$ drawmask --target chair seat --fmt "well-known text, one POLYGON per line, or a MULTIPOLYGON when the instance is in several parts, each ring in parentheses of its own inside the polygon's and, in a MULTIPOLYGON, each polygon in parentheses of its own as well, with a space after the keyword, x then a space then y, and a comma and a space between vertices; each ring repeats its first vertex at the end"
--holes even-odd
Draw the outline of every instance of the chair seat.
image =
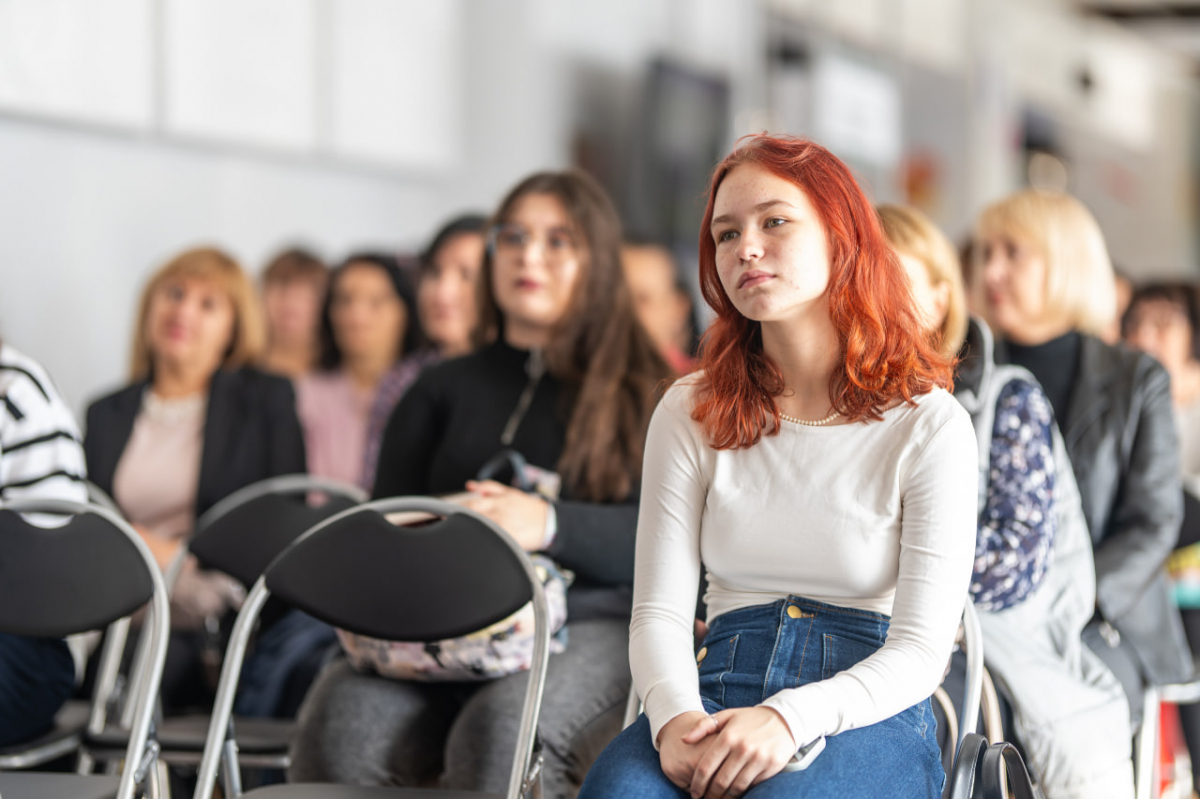
POLYGON ((110 799, 116 795, 120 779, 116 776, 100 775, 84 776, 69 774, 22 772, 0 772, 0 796, 15 799, 110 799))
POLYGON ((467 791, 426 789, 412 789, 385 787, 369 787, 328 784, 316 784, 290 783, 273 785, 246 792, 243 797, 258 799, 458 799, 504 799, 503 794, 479 793, 467 791))
POLYGON ((55 716, 53 728, 42 736, 26 742, 8 747, 0 748, 0 768, 7 769, 31 768, 75 751, 79 747, 90 713, 90 703, 80 700, 68 700, 55 716))
MULTIPOLYGON (((239 752, 248 755, 267 755, 286 754, 295 725, 294 720, 253 718, 235 718, 234 722, 239 752)), ((155 736, 164 753, 175 752, 202 753, 211 718, 204 713, 167 718, 157 728, 155 736)), ((128 732, 114 726, 88 738, 89 745, 102 749, 123 750, 128 740, 128 732)))

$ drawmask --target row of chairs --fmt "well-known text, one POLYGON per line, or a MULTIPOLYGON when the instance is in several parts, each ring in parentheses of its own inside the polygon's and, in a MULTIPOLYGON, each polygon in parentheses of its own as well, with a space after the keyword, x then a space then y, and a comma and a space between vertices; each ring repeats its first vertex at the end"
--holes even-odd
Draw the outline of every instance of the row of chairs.
MULTIPOLYGON (((249 644, 266 599, 273 596, 337 627, 382 639, 426 641, 452 637, 483 628, 532 601, 539 629, 532 673, 507 797, 540 795, 536 726, 548 650, 545 601, 537 574, 522 550, 496 525, 464 508, 427 498, 400 498, 367 503, 360 489, 294 474, 258 483, 220 502, 200 520, 189 550, 203 565, 223 571, 250 588, 227 649, 213 714, 163 718, 154 711, 169 627, 168 595, 186 552, 162 576, 143 542, 104 495, 94 492, 90 505, 32 500, 9 503, 0 509, 0 539, 5 540, 5 557, 0 560, 0 631, 58 637, 108 626, 91 704, 69 704, 54 731, 31 743, 0 752, 0 796, 132 797, 141 788, 154 797, 167 792, 166 764, 198 767, 195 797, 211 798, 219 774, 225 798, 242 795, 241 767, 287 768, 292 721, 233 718, 234 695, 249 644), (131 613, 150 603, 123 693, 119 669, 131 613), (78 751, 77 775, 44 775, 12 771, 34 767, 78 751), (433 521, 417 526, 395 526, 386 517, 398 513, 417 514, 433 521), (44 528, 26 517, 29 513, 69 516, 66 525, 44 528), (92 776, 96 761, 109 764, 117 774, 92 776)), ((968 659, 962 719, 956 717, 943 691, 938 696, 955 727, 946 756, 949 797, 964 778, 954 766, 956 751, 974 754, 1001 741, 996 695, 983 663, 982 635, 970 600, 964 607, 961 642, 968 659), (972 739, 982 705, 987 740, 972 739)), ((379 797, 379 790, 332 786, 277 785, 250 792, 256 796, 379 797)), ((631 692, 630 722, 640 705, 631 692)))
MULTIPOLYGON (((286 767, 290 723, 235 719, 231 711, 242 666, 261 611, 271 596, 334 626, 382 639, 428 641, 457 636, 488 626, 532 602, 537 632, 533 662, 507 797, 540 796, 536 727, 549 652, 548 609, 537 571, 519 546, 493 522, 463 507, 428 498, 398 498, 366 503, 356 489, 291 475, 254 486, 214 507, 199 523, 190 550, 204 566, 219 568, 251 587, 229 639, 212 716, 162 720, 155 707, 169 632, 169 586, 176 568, 162 575, 141 537, 111 507, 49 500, 21 500, 0 505, 0 539, 5 541, 0 567, 0 632, 57 638, 107 627, 92 704, 85 714, 74 706, 53 733, 23 747, 0 751, 0 770, 35 767, 76 750, 80 774, 48 774, 9 770, 0 772, 0 797, 133 797, 139 793, 158 797, 166 788, 164 763, 198 765, 195 796, 211 799, 219 774, 224 797, 240 796, 242 766, 286 767), (131 614, 149 604, 121 701, 115 701, 118 669, 131 614), (111 763, 116 774, 90 774, 96 761, 111 763), (64 525, 46 526, 39 513, 69 519, 64 525), (304 501, 316 492, 328 498, 319 508, 304 501), (405 513, 408 523, 398 527, 388 519, 405 513)), ((245 795, 300 798, 315 797, 425 796, 432 792, 327 786, 273 785, 245 795)), ((468 794, 435 793, 447 799, 468 794)))

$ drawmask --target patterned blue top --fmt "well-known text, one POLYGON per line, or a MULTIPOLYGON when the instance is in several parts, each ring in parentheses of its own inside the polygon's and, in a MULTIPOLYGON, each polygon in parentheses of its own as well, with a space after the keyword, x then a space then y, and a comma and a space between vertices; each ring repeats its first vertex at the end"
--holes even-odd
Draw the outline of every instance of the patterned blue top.
POLYGON ((1020 602, 1039 585, 1049 564, 1056 525, 1054 510, 1055 464, 1052 433, 1053 413, 1046 396, 1038 386, 1022 380, 1014 380, 1003 388, 998 399, 990 448, 990 458, 985 505, 980 515, 973 572, 970 590, 977 608, 992 611, 1004 609, 1020 602))

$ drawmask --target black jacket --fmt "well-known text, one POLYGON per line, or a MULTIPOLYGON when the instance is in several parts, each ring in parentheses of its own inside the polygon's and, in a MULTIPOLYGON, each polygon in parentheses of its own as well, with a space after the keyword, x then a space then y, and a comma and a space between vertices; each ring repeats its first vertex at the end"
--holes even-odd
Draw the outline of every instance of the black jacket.
POLYGON ((1177 611, 1171 599, 1163 565, 1177 542, 1183 512, 1179 457, 1168 374, 1160 364, 1148 355, 1106 344, 1091 336, 1082 336, 1078 366, 1065 418, 1059 422, 1078 484, 1094 550, 1098 613, 1134 645, 1150 683, 1161 684, 1185 681, 1192 677, 1192 661, 1177 611))
MULTIPOLYGON (((288 380, 248 368, 233 371, 217 371, 210 383, 196 502, 197 518, 217 502, 237 490, 265 478, 285 474, 306 472, 306 460, 301 428, 296 414, 294 392, 288 380)), ((147 383, 140 381, 95 401, 88 409, 84 447, 90 481, 111 495, 116 469, 131 435, 147 383)))

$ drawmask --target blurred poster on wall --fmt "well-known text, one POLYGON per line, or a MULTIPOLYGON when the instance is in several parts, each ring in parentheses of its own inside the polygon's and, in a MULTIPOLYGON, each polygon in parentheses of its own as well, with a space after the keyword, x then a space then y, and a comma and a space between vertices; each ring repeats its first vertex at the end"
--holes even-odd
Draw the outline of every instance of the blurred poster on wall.
POLYGON ((842 157, 881 168, 890 168, 896 165, 900 157, 902 142, 901 95, 895 80, 884 71, 840 56, 830 55, 817 60, 813 76, 813 131, 816 139, 842 157))
POLYGON ((167 132, 176 136, 297 152, 312 152, 317 144, 317 18, 314 0, 164 0, 164 124, 167 132))
POLYGON ((723 154, 729 122, 729 89, 727 81, 722 77, 664 60, 655 60, 648 72, 643 118, 643 144, 635 154, 635 179, 627 206, 631 223, 641 233, 651 235, 678 250, 695 250, 708 178, 714 165, 723 154))
POLYGON ((87 124, 147 131, 153 123, 152 18, 150 0, 92 0, 82 3, 77 0, 0 0, 0 110, 87 124))

